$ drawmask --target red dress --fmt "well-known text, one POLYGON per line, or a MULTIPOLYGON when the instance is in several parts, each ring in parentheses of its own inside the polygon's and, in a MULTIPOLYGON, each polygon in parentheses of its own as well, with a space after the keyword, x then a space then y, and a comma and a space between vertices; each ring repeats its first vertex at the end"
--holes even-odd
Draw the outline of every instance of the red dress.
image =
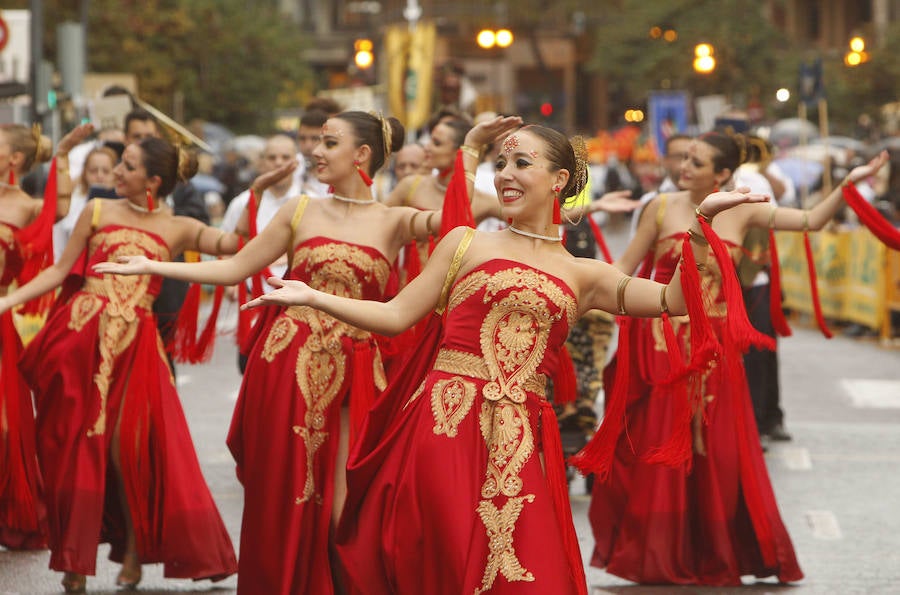
MULTIPOLYGON (((802 579, 790 538, 780 518, 761 449, 740 354, 725 336, 725 303, 719 292, 721 278, 712 256, 700 281, 713 300, 708 309, 709 319, 723 347, 723 353, 704 377, 705 420, 702 432, 707 456, 693 455, 691 471, 644 462, 645 457, 669 438, 674 430, 673 401, 667 388, 658 383, 668 374, 669 362, 660 318, 635 320, 628 340, 619 344, 631 347, 631 369, 625 431, 619 441, 609 483, 594 483, 589 515, 596 542, 592 564, 618 576, 640 583, 740 585, 742 575, 775 576, 784 583, 802 579)), ((683 234, 660 240, 665 249, 655 262, 655 280, 666 283, 673 275, 679 259, 683 234)), ((672 321, 686 354, 690 328, 685 316, 672 321)), ((606 379, 610 384, 614 375, 607 369, 606 379)))
POLYGON ((174 578, 219 579, 236 572, 236 561, 230 539, 203 478, 151 309, 162 278, 147 276, 98 276, 90 266, 123 255, 143 254, 152 259, 169 260, 169 249, 160 237, 138 229, 108 225, 94 232, 90 238, 83 274, 83 284, 70 296, 60 296, 47 322, 26 350, 20 366, 33 390, 37 409, 37 449, 46 489, 52 569, 94 575, 98 543, 111 542, 111 559, 121 561, 124 551, 125 521, 120 504, 120 487, 111 466, 111 449, 119 447, 125 496, 134 522, 139 559, 144 563, 163 563, 165 576, 174 578))
MULTIPOLYGON (((334 593, 329 549, 335 470, 341 408, 348 405, 352 419, 361 419, 373 399, 375 387, 384 388, 384 373, 373 336, 309 307, 267 308, 255 328, 256 335, 227 441, 236 461, 238 477, 245 488, 237 593, 275 595, 313 594, 324 595, 334 593)), ((360 299, 381 300, 390 272, 390 264, 381 253, 370 247, 316 237, 299 243, 287 278, 302 280, 314 288, 336 295, 360 299)))
POLYGON ((553 373, 577 308, 570 289, 555 277, 517 262, 495 259, 479 265, 455 283, 449 295, 442 336, 434 340, 436 355, 425 357, 425 367, 389 388, 368 417, 358 449, 353 450, 348 468, 348 500, 338 529, 338 549, 354 591, 368 595, 408 594, 455 595, 470 593, 566 595, 587 592, 570 513, 556 419, 544 393, 546 376, 553 373), (383 410, 389 411, 390 425, 383 426, 383 410))
MULTIPOLYGON (((36 458, 34 414, 30 391, 18 372, 16 365, 21 352, 21 343, 14 325, 11 310, 0 315, 0 339, 2 346, 0 357, 0 545, 13 549, 30 549, 46 547, 46 510, 41 499, 41 481, 36 458)), ((0 221, 0 295, 4 295, 21 270, 22 260, 14 236, 18 228, 0 221)))

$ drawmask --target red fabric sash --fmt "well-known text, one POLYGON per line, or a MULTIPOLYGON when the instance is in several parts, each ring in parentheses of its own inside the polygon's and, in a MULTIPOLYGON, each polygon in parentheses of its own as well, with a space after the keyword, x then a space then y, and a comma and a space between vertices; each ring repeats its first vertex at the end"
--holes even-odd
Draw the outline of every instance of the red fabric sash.
POLYGON ((376 393, 373 366, 374 353, 369 341, 358 341, 353 343, 353 363, 350 392, 350 444, 351 450, 356 441, 365 417, 375 400, 376 393))
POLYGON ((546 399, 540 399, 541 431, 546 475, 559 527, 563 535, 563 540, 572 579, 580 595, 587 595, 587 583, 575 528, 568 494, 568 485, 564 461, 561 453, 563 452, 557 419, 552 406, 546 399))
MULTIPOLYGON (((53 263, 52 229, 56 219, 58 195, 56 157, 50 163, 50 168, 44 191, 43 205, 40 214, 33 222, 16 232, 15 236, 24 261, 22 271, 18 279, 19 285, 23 285, 33 279, 43 270, 53 263)), ((53 301, 54 292, 51 291, 30 301, 23 306, 21 312, 28 314, 44 313, 48 310, 53 301)))
POLYGON ((612 263, 613 261, 612 257, 603 235, 598 225, 589 214, 584 216, 586 217, 592 230, 596 242, 602 253, 604 258, 607 263, 612 263))
POLYGON ((883 243, 893 250, 900 251, 900 232, 879 214, 877 210, 862 197, 854 184, 850 182, 843 186, 843 195, 846 202, 857 215, 860 221, 883 243))
POLYGON ((466 185, 465 171, 463 163, 462 151, 458 150, 456 155, 453 172, 446 191, 443 203, 440 237, 444 237, 449 231, 461 225, 475 228, 475 222, 466 185))
POLYGON ((817 277, 813 255, 808 232, 804 230, 803 235, 805 252, 808 266, 811 297, 813 304, 816 321, 821 331, 826 338, 832 338, 833 336, 824 319, 819 296, 817 281, 817 277))

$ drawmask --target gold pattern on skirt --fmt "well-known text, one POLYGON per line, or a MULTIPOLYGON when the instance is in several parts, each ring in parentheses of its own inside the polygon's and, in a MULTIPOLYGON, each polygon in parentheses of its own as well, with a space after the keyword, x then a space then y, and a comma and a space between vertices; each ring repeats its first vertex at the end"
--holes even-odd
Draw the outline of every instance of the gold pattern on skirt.
POLYGON ((489 591, 492 587, 499 573, 510 582, 531 582, 535 580, 534 575, 523 567, 516 555, 513 540, 513 535, 516 523, 524 507, 525 502, 533 502, 535 497, 532 493, 528 495, 509 499, 499 511, 491 501, 483 500, 479 503, 477 511, 487 530, 489 553, 481 588, 475 590, 475 595, 489 591))
POLYGON ((475 384, 459 376, 455 376, 449 379, 442 379, 437 381, 432 388, 431 404, 435 422, 433 432, 437 435, 445 434, 451 438, 457 436, 458 426, 466 416, 473 405, 476 392, 475 384))

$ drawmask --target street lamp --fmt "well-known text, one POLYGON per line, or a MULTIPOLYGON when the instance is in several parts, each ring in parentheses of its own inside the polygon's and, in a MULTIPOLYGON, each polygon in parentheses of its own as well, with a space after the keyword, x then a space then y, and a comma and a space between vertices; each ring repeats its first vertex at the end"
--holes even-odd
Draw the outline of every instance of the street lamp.
POLYGON ((357 67, 362 70, 365 70, 371 67, 374 61, 373 46, 373 42, 369 39, 357 39, 354 43, 354 48, 355 52, 354 57, 354 62, 357 67))
POLYGON ((707 43, 700 43, 695 46, 695 58, 693 62, 693 67, 696 72, 703 74, 709 74, 715 69, 716 61, 713 55, 714 51, 713 46, 707 43))

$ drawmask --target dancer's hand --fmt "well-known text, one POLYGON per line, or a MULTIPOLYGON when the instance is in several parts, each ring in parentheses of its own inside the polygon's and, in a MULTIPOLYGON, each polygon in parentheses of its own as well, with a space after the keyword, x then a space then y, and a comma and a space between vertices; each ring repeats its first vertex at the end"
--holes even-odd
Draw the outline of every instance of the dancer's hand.
POLYGON ((769 195, 755 193, 751 193, 749 187, 739 187, 732 191, 728 191, 716 192, 709 195, 703 200, 699 206, 700 212, 708 218, 711 219, 716 215, 728 209, 741 204, 751 203, 766 202, 770 200, 769 195))
POLYGON ((57 144, 56 155, 67 155, 76 146, 84 141, 93 133, 94 129, 93 124, 87 123, 75 127, 59 140, 57 144))
POLYGON ((267 283, 276 289, 269 293, 265 294, 246 303, 241 306, 241 310, 247 310, 253 308, 270 305, 294 306, 297 305, 310 305, 315 292, 305 282, 294 280, 285 280, 274 276, 267 279, 267 283))
POLYGON ((254 179, 251 188, 254 192, 257 201, 261 200, 262 194, 264 191, 276 183, 282 180, 293 172, 298 167, 298 163, 296 159, 291 159, 286 163, 271 171, 261 174, 254 179))
POLYGON ((145 274, 151 274, 152 261, 145 256, 141 255, 133 256, 119 256, 116 262, 111 261, 98 263, 91 268, 96 272, 102 274, 132 275, 145 274))
POLYGON ((497 116, 496 118, 482 122, 472 128, 465 136, 464 144, 480 150, 486 145, 498 139, 504 138, 512 132, 522 126, 523 122, 521 117, 517 116, 497 116))
POLYGON ((848 175, 846 179, 848 182, 855 183, 862 181, 869 177, 874 175, 889 159, 888 151, 884 150, 866 164, 855 167, 848 175))
POLYGON ((620 190, 606 193, 598 199, 591 202, 589 208, 589 212, 603 211, 611 213, 630 212, 634 210, 640 205, 639 201, 630 199, 632 192, 629 190, 620 190))

